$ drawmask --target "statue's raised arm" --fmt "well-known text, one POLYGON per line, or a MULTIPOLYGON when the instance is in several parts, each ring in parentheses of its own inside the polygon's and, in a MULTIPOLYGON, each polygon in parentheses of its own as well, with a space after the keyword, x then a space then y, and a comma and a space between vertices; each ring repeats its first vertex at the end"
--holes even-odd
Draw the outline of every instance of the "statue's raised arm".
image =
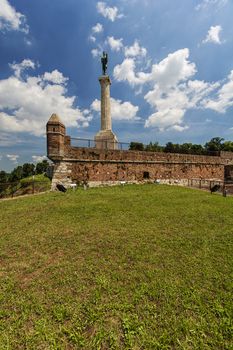
POLYGON ((108 54, 105 52, 103 52, 103 56, 101 57, 102 69, 102 74, 105 75, 106 75, 107 70, 108 58, 108 54))

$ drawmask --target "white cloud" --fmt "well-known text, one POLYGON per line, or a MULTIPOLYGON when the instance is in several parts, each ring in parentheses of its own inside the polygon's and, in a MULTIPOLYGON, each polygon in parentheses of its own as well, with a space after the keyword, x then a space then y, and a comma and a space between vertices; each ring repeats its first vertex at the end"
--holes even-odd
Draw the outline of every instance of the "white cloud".
POLYGON ((0 147, 10 147, 12 146, 17 147, 18 144, 21 144, 25 142, 25 139, 21 140, 19 136, 15 134, 8 134, 10 133, 0 131, 0 147))
POLYGON ((202 10, 206 10, 211 7, 213 7, 218 10, 220 8, 224 6, 228 3, 228 0, 202 0, 195 8, 197 11, 202 10))
POLYGON ((98 2, 97 5, 97 9, 98 13, 100 13, 104 17, 108 19, 113 22, 118 18, 122 18, 124 16, 121 14, 119 14, 119 11, 117 7, 116 6, 112 7, 108 7, 105 2, 98 2))
POLYGON ((196 73, 196 68, 195 64, 188 61, 189 55, 189 49, 185 48, 170 54, 158 64, 152 66, 151 78, 158 86, 164 90, 173 86, 182 81, 185 81, 196 73))
POLYGON ((95 111, 96 112, 100 112, 101 111, 101 107, 100 100, 96 99, 92 102, 91 107, 91 109, 95 111))
POLYGON ((215 26, 211 26, 208 32, 206 38, 201 42, 204 44, 209 42, 212 43, 218 44, 222 44, 222 42, 220 38, 220 32, 222 31, 222 27, 219 25, 215 26))
MULTIPOLYGON (((130 102, 126 101, 127 102, 124 102, 118 99, 111 98, 111 111, 112 119, 115 120, 126 120, 128 121, 137 120, 141 119, 137 116, 138 110, 139 112, 139 107, 134 105, 130 102)), ((100 112, 100 101, 97 99, 95 99, 90 108, 96 112, 100 112)))
MULTIPOLYGON (((51 114, 55 112, 59 114, 66 126, 75 127, 86 126, 91 119, 91 115, 85 116, 76 105, 75 100, 75 96, 67 97, 67 90, 64 83, 68 79, 56 70, 50 73, 48 72, 41 76, 29 76, 22 78, 18 73, 6 79, 0 80, 0 119, 1 131, 6 133, 13 132, 27 132, 31 134, 39 136, 45 134, 45 126, 51 114)), ((15 71, 18 72, 17 68, 15 71)))
POLYGON ((32 46, 32 41, 28 39, 24 38, 24 40, 27 46, 32 46))
POLYGON ((116 52, 120 51, 120 50, 123 46, 123 42, 122 44, 123 39, 122 38, 120 39, 116 39, 112 36, 110 37, 108 37, 106 41, 107 41, 108 44, 112 50, 113 51, 118 51, 116 52))
POLYGON ((7 0, 0 0, 0 30, 11 30, 22 31, 26 33, 28 33, 28 27, 26 24, 26 19, 24 15, 16 11, 14 7, 10 5, 9 1, 7 0))
POLYGON ((134 58, 126 58, 121 64, 116 66, 113 73, 114 77, 117 81, 126 81, 132 86, 143 84, 147 82, 156 82, 162 89, 168 88, 177 84, 178 82, 183 81, 190 77, 196 73, 196 69, 195 64, 188 61, 189 55, 189 50, 185 48, 170 54, 163 60, 159 63, 153 65, 150 73, 146 73, 142 72, 135 73, 136 64, 134 58))
POLYGON ((14 62, 13 64, 9 64, 10 68, 14 71, 15 76, 18 78, 20 78, 21 74, 24 70, 29 69, 27 68, 35 69, 36 65, 35 64, 32 60, 28 59, 24 59, 21 63, 18 63, 14 62))
POLYGON ((145 100, 155 109, 155 113, 149 116, 145 123, 145 127, 157 127, 161 129, 172 128, 177 131, 183 131, 187 129, 187 127, 182 125, 185 114, 189 109, 202 108, 202 100, 218 87, 218 83, 213 84, 195 80, 188 80, 185 82, 179 83, 164 90, 156 84, 153 90, 149 91, 145 96, 145 100))
POLYGON ((103 51, 99 48, 96 48, 91 50, 92 55, 94 58, 99 57, 101 56, 102 52, 103 51))
POLYGON ((183 124, 183 120, 187 110, 193 108, 202 108, 201 101, 209 94, 218 87, 218 84, 212 84, 201 81, 191 79, 197 70, 195 64, 189 61, 189 49, 182 49, 170 54, 159 63, 152 65, 150 73, 136 72, 136 62, 134 58, 126 58, 121 65, 116 66, 114 70, 114 78, 119 81, 127 81, 132 87, 137 85, 144 86, 147 82, 154 87, 144 96, 145 99, 155 111, 146 119, 145 127, 157 127, 163 130, 167 128, 175 127, 175 131, 182 131, 187 128, 183 124))
POLYGON ((83 115, 85 115, 85 116, 90 114, 90 110, 86 109, 84 110, 83 111, 83 115))
POLYGON ((96 38, 93 34, 98 34, 102 32, 103 30, 103 25, 99 23, 96 24, 96 25, 92 27, 92 31, 93 35, 92 33, 89 37, 89 40, 93 42, 94 43, 96 42, 96 38))
POLYGON ((136 120, 141 119, 137 116, 138 110, 139 112, 139 107, 134 105, 131 103, 127 101, 125 102, 120 101, 122 100, 111 98, 111 110, 113 118, 113 119, 118 120, 128 120, 128 121, 132 120, 136 120))
POLYGON ((143 47, 140 46, 137 40, 135 40, 134 44, 132 46, 128 47, 126 45, 125 50, 125 56, 127 57, 131 57, 146 56, 147 52, 147 50, 143 47))
POLYGON ((32 156, 33 162, 37 163, 42 162, 42 161, 47 159, 47 157, 45 156, 34 155, 32 156))
POLYGON ((19 157, 19 155, 11 154, 7 154, 7 158, 14 163, 15 163, 19 162, 17 161, 19 157))
POLYGON ((96 40, 95 36, 91 35, 90 34, 89 39, 90 41, 94 43, 96 42, 96 40))
POLYGON ((185 111, 180 108, 165 108, 167 109, 162 109, 153 114, 149 116, 145 123, 145 127, 157 127, 161 130, 165 130, 163 129, 166 128, 182 123, 185 112, 185 111))
POLYGON ((203 108, 206 108, 214 110, 217 112, 221 113, 225 113, 227 109, 233 106, 233 70, 232 70, 228 77, 228 78, 227 82, 222 85, 217 92, 215 96, 211 98, 207 98, 202 101, 202 104, 203 108))
POLYGON ((183 126, 179 125, 175 125, 171 127, 171 129, 179 132, 182 132, 190 128, 186 125, 183 126))
POLYGON ((68 78, 64 77, 62 73, 57 70, 55 70, 50 73, 48 72, 44 73, 43 78, 44 81, 53 82, 51 83, 58 84, 65 84, 68 80, 68 78))
POLYGON ((101 33, 103 30, 103 25, 99 23, 96 24, 96 25, 92 27, 92 32, 98 34, 96 33, 101 33))
POLYGON ((149 74, 143 73, 144 72, 135 73, 136 65, 135 60, 132 58, 127 58, 119 65, 115 66, 113 73, 115 79, 122 82, 125 81, 129 83, 132 86, 143 84, 149 80, 149 74))

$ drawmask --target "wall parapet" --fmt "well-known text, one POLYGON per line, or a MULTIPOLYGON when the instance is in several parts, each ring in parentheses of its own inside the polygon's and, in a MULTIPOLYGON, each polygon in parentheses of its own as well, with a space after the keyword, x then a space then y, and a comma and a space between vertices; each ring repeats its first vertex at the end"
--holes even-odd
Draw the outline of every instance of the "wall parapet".
POLYGON ((181 154, 158 152, 139 151, 123 150, 108 150, 92 148, 79 148, 68 146, 65 147, 64 159, 74 160, 81 161, 102 161, 129 162, 143 162, 141 163, 153 162, 183 163, 208 164, 221 164, 223 165, 227 163, 227 159, 216 156, 197 155, 181 154))

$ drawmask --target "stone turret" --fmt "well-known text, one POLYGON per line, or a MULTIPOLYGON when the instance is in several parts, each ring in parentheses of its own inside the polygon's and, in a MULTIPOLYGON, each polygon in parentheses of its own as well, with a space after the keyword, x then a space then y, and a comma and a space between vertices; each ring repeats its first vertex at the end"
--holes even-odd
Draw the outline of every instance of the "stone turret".
POLYGON ((47 157, 53 161, 62 160, 64 156, 65 138, 66 133, 66 129, 64 125, 57 114, 52 114, 46 126, 47 138, 47 157))

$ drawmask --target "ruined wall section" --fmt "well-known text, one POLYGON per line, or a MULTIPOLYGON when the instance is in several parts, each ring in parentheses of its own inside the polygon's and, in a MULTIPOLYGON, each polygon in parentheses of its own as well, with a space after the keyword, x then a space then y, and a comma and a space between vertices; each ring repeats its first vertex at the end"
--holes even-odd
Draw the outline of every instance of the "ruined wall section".
POLYGON ((97 163, 89 162, 74 162, 70 167, 73 181, 102 182, 114 182, 118 181, 135 182, 147 181, 164 180, 177 180, 178 182, 182 182, 186 179, 200 178, 205 179, 214 179, 223 180, 224 166, 211 164, 210 165, 192 164, 183 165, 181 164, 170 164, 166 163, 162 164, 130 163, 121 163, 95 162, 97 163))
POLYGON ((219 157, 200 156, 149 152, 111 150, 100 150, 93 148, 75 148, 66 143, 64 160, 69 166, 70 175, 73 182, 81 182, 83 181, 98 185, 102 183, 107 183, 111 184, 123 181, 130 182, 153 181, 157 180, 176 181, 184 184, 184 180, 196 178, 199 179, 213 179, 224 180, 224 161, 219 157))
POLYGON ((227 154, 222 157, 217 157, 193 155, 132 151, 110 150, 91 148, 77 148, 71 146, 70 137, 66 135, 65 127, 57 115, 52 115, 47 124, 47 142, 48 156, 54 163, 54 169, 52 185, 53 189, 59 181, 68 187, 72 182, 87 182, 92 185, 109 184, 115 184, 123 181, 135 183, 143 181, 152 181, 159 180, 162 182, 174 182, 184 184, 189 179, 207 179, 224 180, 224 173, 225 165, 233 164, 233 160, 229 158, 227 154))
POLYGON ((157 162, 190 163, 188 162, 194 163, 217 164, 227 164, 226 159, 222 159, 221 157, 211 156, 192 155, 158 152, 136 151, 106 150, 102 149, 102 150, 94 148, 81 148, 71 147, 67 142, 65 149, 64 159, 77 160, 102 161, 115 161, 142 162, 157 162))

